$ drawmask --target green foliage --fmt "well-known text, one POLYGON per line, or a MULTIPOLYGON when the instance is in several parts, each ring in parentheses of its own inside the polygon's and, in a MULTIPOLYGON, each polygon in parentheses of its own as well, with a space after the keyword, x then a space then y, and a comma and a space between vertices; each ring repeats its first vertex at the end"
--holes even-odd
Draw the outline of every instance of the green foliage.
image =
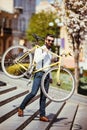
POLYGON ((52 28, 50 27, 49 26, 50 21, 51 22, 55 22, 53 21, 57 18, 57 14, 52 12, 45 12, 43 11, 37 14, 33 14, 29 22, 29 25, 27 31, 27 39, 30 41, 34 41, 34 38, 32 36, 33 33, 35 33, 39 36, 43 37, 44 38, 47 33, 55 34, 55 30, 56 26, 55 24, 52 28))

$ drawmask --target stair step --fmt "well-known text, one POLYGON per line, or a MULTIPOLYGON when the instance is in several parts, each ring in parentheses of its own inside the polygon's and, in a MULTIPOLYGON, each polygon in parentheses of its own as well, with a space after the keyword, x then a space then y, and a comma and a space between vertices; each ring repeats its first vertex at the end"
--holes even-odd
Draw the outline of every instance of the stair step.
POLYGON ((74 119, 78 108, 78 105, 76 104, 67 102, 66 104, 60 113, 51 127, 50 130, 70 130, 73 124, 74 119))
POLYGON ((73 94, 73 96, 67 101, 73 101, 79 104, 83 104, 83 105, 87 104, 87 96, 82 95, 78 94, 73 94))
MULTIPOLYGON (((0 123, 4 121, 10 117, 17 112, 18 108, 20 105, 20 104, 23 100, 26 95, 23 95, 25 96, 19 97, 19 98, 12 101, 0 107, 0 123)), ((32 99, 29 103, 29 104, 33 102, 39 98, 39 95, 38 95, 32 99)))
POLYGON ((19 98, 12 101, 0 107, 0 123, 4 121, 10 117, 17 112, 17 109, 25 96, 25 95, 21 97, 19 97, 19 98))
POLYGON ((33 118, 39 114, 39 109, 38 111, 39 105, 39 99, 35 100, 34 102, 27 106, 25 110, 24 111, 24 116, 22 117, 18 117, 17 113, 12 116, 5 121, 1 123, 0 128, 2 130, 2 129, 5 130, 10 130, 8 129, 13 130, 15 129, 16 130, 21 127, 24 127, 27 123, 29 120, 30 118, 31 120, 31 116, 33 118))
POLYGON ((81 104, 78 108, 78 109, 75 119, 72 130, 87 130, 87 105, 81 106, 81 104))
MULTIPOLYGON (((39 106, 38 105, 38 109, 36 106, 37 110, 36 111, 31 114, 33 115, 28 115, 28 119, 17 128, 16 130, 20 130, 24 128, 31 122, 33 122, 31 121, 35 119, 34 118, 38 117, 38 121, 39 119, 38 115, 39 113, 39 108, 38 110, 39 106)), ((52 101, 47 101, 46 106, 48 106, 51 102, 52 101)), ((23 116, 26 116, 26 112, 25 115, 23 116)), ((34 109, 35 109, 35 108, 34 107, 34 109)), ((32 110, 31 109, 31 111, 32 111, 32 110)))
POLYGON ((11 92, 5 93, 7 94, 2 94, 0 97, 0 106, 1 106, 9 102, 10 102, 15 99, 19 97, 24 95, 25 94, 29 92, 29 90, 20 89, 16 89, 18 90, 15 90, 11 92))
POLYGON ((39 114, 36 118, 35 117, 33 121, 32 119, 32 122, 27 125, 23 130, 38 130, 39 127, 39 130, 46 130, 47 129, 48 130, 48 126, 50 126, 54 120, 56 116, 61 110, 65 104, 66 103, 58 103, 52 102, 47 106, 46 110, 46 114, 47 116, 50 120, 50 122, 45 122, 39 121, 39 118, 38 120, 39 114))
POLYGON ((8 85, 4 87, 0 87, 0 95, 14 90, 18 88, 16 86, 8 85))
POLYGON ((0 72, 1 77, 0 77, 3 82, 5 78, 6 80, 4 81, 8 84, 4 86, 0 86, 0 127, 1 130, 42 130, 77 130, 75 129, 81 130, 79 129, 87 130, 87 113, 87 96, 85 96, 78 94, 75 93, 67 102, 55 103, 57 102, 52 102, 47 99, 46 106, 46 114, 50 120, 50 122, 43 122, 39 120, 39 104, 40 90, 38 93, 27 105, 24 111, 24 116, 22 117, 18 117, 18 115, 17 111, 20 104, 29 91, 32 89, 30 84, 27 87, 28 79, 27 80, 23 78, 24 79, 12 79, 0 72), (3 74, 3 78, 2 76, 3 74))

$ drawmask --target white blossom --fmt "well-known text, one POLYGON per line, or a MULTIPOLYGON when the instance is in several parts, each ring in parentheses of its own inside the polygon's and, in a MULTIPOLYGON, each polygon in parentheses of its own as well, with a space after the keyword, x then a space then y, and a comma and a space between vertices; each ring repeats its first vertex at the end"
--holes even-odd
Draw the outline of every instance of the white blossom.
POLYGON ((77 41, 75 42, 83 41, 81 40, 85 37, 87 29, 87 4, 86 0, 65 0, 65 10, 66 14, 65 12, 66 16, 66 26, 68 26, 68 33, 73 36, 73 38, 77 41))

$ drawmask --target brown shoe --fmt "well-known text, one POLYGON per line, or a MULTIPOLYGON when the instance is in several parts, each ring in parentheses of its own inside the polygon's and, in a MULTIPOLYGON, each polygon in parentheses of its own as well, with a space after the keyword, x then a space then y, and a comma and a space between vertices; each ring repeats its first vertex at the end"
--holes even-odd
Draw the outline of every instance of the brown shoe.
POLYGON ((18 111, 18 116, 23 117, 23 110, 19 108, 18 111))
POLYGON ((49 122, 49 119, 45 116, 41 116, 40 119, 40 121, 49 122))

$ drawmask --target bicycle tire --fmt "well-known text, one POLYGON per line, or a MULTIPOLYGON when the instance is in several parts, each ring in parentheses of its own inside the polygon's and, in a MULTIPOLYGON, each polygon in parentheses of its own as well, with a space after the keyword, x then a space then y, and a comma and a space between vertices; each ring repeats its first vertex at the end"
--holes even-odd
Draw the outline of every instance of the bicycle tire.
POLYGON ((12 46, 7 49, 4 54, 3 54, 1 63, 2 69, 6 75, 10 77, 11 78, 17 78, 15 79, 23 77, 28 69, 31 67, 32 61, 32 57, 31 53, 27 54, 28 48, 24 46, 18 45, 14 45, 16 46, 12 46), (21 57, 25 54, 26 54, 25 57, 25 59, 21 58, 20 62, 16 61, 18 62, 15 61, 19 58, 20 60, 20 56, 21 57))
POLYGON ((56 75, 58 68, 59 67, 54 67, 50 69, 43 75, 41 83, 41 88, 45 96, 52 101, 57 102, 63 102, 67 100, 73 95, 75 88, 75 79, 72 73, 66 68, 61 67, 60 70, 60 84, 57 83, 56 75), (48 74, 49 74, 51 73, 53 79, 53 83, 49 85, 49 87, 48 94, 45 89, 45 85, 43 84, 45 84, 45 80, 48 74))

